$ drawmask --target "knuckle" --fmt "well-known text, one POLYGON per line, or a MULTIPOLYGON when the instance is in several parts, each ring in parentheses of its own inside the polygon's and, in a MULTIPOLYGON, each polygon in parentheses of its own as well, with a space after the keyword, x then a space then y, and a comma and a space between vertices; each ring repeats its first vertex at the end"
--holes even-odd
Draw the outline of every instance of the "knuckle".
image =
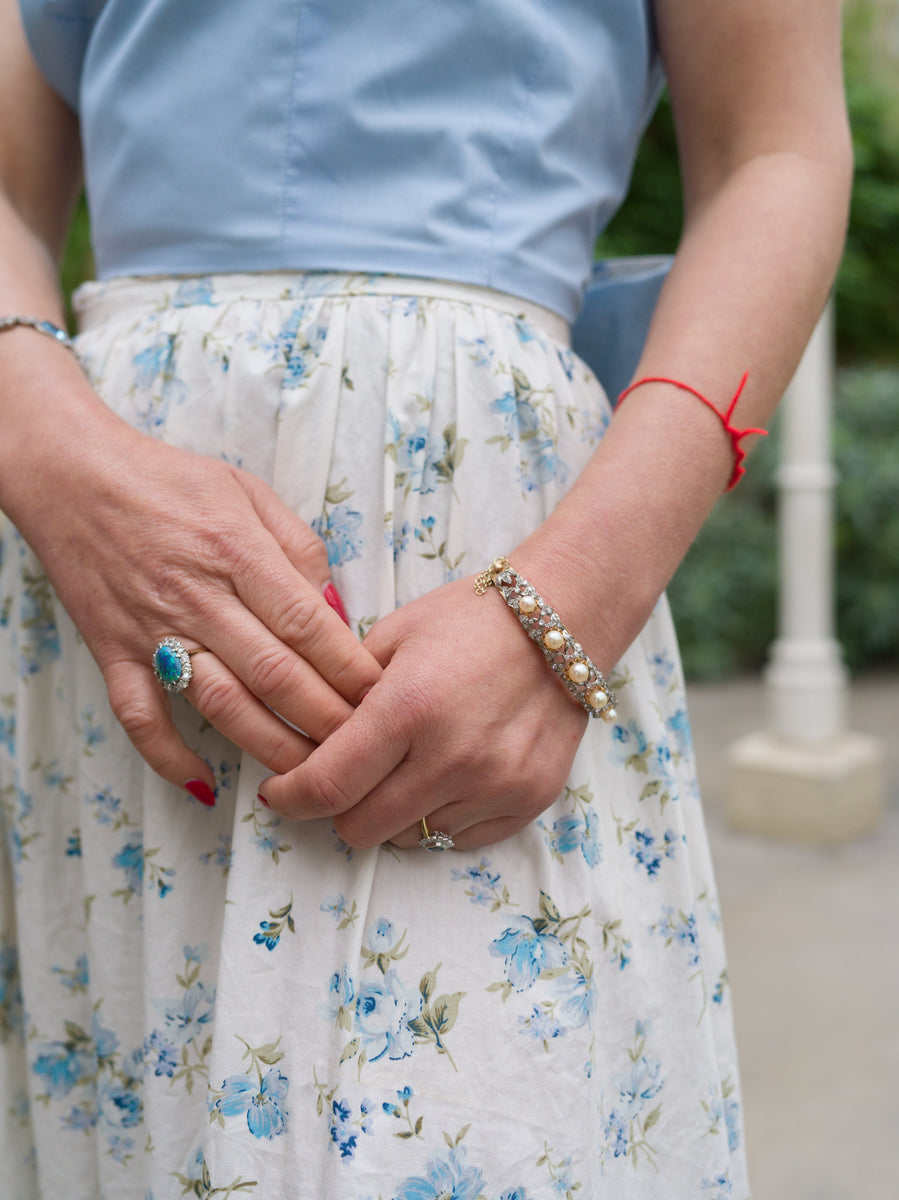
POLYGON ((250 689, 254 694, 261 697, 280 693, 287 683, 294 669, 295 661, 293 654, 286 646, 274 645, 265 650, 254 660, 247 682, 250 689))
POLYGON ((284 641, 292 645, 313 649, 321 640, 324 628, 325 602, 310 593, 299 592, 292 595, 280 614, 278 632, 284 641))
POLYGON ((354 802, 338 782, 326 774, 310 772, 306 777, 304 791, 302 798, 303 807, 311 817, 335 817, 351 808, 354 802))
POLYGON ((195 680, 192 684, 192 699, 196 707, 211 724, 217 728, 232 722, 241 700, 240 692, 233 681, 224 676, 211 676, 201 680, 195 680))
POLYGON ((129 699, 116 702, 111 699, 111 705, 119 723, 135 745, 145 747, 159 732, 159 724, 158 713, 149 705, 138 699, 129 699))

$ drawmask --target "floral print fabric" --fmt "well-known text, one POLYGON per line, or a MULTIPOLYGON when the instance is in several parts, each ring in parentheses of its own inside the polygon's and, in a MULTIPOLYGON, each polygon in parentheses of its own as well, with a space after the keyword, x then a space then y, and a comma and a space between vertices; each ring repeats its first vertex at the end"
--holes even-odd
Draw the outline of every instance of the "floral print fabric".
MULTIPOLYGON (((160 780, 137 758, 107 707, 103 680, 22 539, 7 525, 0 543, 0 1149, 7 1200, 240 1196, 308 1200, 747 1200, 739 1096, 719 914, 700 809, 677 652, 664 600, 611 678, 620 698, 618 724, 590 722, 563 793, 538 821, 507 842, 473 853, 349 849, 325 820, 293 825, 258 805, 255 791, 266 772, 175 700, 178 725, 216 772, 218 804, 209 810, 160 780)), ((610 408, 590 370, 514 301, 462 287, 418 288, 396 279, 312 275, 117 282, 84 290, 79 350, 91 378, 111 406, 146 433, 256 472, 326 541, 333 576, 360 636, 385 612, 512 549, 554 507, 603 434, 610 408)))

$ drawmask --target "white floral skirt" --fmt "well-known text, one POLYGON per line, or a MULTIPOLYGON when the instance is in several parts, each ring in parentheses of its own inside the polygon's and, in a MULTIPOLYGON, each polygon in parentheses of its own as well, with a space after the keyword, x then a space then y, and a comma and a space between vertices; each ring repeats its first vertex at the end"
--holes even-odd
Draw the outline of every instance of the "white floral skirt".
MULTIPOLYGON (((166 1200, 184 1195, 303 1200, 745 1200, 747 1193, 730 1004, 718 908, 699 802, 675 638, 664 601, 613 674, 620 699, 618 725, 590 722, 563 794, 531 827, 483 853, 348 849, 326 820, 293 825, 257 805, 257 785, 266 773, 177 701, 179 726, 217 774, 217 805, 209 810, 157 778, 136 756, 108 709, 102 678, 24 542, 7 526, 0 548, 0 1141, 4 1200, 166 1200)), ((115 411, 152 436, 233 463, 264 478, 326 540, 334 579, 360 636, 383 613, 511 549, 553 509, 603 434, 610 408, 592 374, 566 347, 560 319, 486 290, 408 280, 312 274, 114 282, 81 290, 79 352, 96 387, 115 411)))

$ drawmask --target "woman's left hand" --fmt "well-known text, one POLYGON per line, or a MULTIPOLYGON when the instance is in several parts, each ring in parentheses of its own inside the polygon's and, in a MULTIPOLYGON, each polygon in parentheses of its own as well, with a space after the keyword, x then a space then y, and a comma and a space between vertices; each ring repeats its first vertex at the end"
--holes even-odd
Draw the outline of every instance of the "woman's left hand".
POLYGON ((369 847, 390 840, 402 848, 416 845, 421 834, 419 819, 426 817, 431 827, 451 835, 459 849, 472 849, 504 840, 531 822, 560 795, 589 717, 568 694, 499 596, 475 594, 473 577, 447 584, 391 613, 373 626, 363 644, 384 667, 383 675, 349 719, 292 772, 267 779, 260 790, 272 808, 294 819, 333 817, 339 837, 352 846, 369 847))

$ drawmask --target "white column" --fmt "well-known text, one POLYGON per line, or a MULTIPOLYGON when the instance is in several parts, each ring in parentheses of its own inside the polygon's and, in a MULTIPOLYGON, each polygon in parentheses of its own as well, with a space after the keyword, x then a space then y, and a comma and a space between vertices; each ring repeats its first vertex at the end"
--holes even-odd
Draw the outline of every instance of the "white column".
POLYGON ((834 630, 833 491, 836 481, 830 450, 833 385, 833 316, 829 305, 814 333, 784 400, 781 418, 781 465, 778 472, 780 556, 779 629, 764 675, 769 728, 746 736, 730 748, 726 800, 727 816, 736 827, 760 834, 817 842, 837 842, 873 827, 885 809, 886 786, 883 748, 873 739, 847 730, 848 679, 834 630))
POLYGON ((781 464, 778 471, 780 560, 779 636, 771 648, 766 677, 771 732, 792 738, 813 741, 832 737, 845 729, 847 676, 834 630, 833 492, 837 480, 830 454, 833 383, 832 349, 833 335, 832 309, 829 305, 815 330, 783 402, 781 413, 781 464))

